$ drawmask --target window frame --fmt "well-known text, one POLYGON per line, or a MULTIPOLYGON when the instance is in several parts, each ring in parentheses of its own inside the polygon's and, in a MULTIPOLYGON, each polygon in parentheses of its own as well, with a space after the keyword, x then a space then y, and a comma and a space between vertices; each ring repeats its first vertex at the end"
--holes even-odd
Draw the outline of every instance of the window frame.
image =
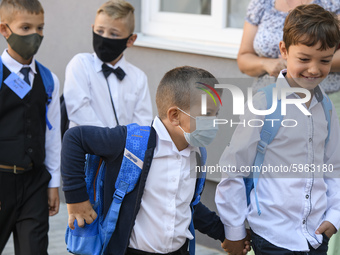
POLYGON ((178 40, 189 40, 197 42, 227 44, 234 46, 239 46, 241 41, 243 29, 237 28, 231 28, 227 27, 228 0, 211 0, 211 15, 205 15, 168 12, 160 12, 160 0, 142 0, 142 32, 144 35, 160 37, 178 40))

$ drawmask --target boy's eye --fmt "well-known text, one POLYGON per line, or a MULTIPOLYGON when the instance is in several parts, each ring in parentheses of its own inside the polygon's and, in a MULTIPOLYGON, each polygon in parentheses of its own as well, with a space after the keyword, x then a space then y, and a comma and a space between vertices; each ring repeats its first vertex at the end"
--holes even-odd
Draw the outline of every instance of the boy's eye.
POLYGON ((44 27, 43 26, 39 26, 38 29, 39 31, 43 31, 44 27))
POLYGON ((304 58, 299 58, 300 61, 305 62, 309 60, 310 59, 304 58))
POLYGON ((24 26, 21 28, 25 31, 28 31, 29 30, 29 26, 24 26))
POLYGON ((118 35, 115 33, 111 33, 112 38, 113 37, 117 37, 118 35))
POLYGON ((105 32, 103 30, 96 30, 96 33, 101 35, 105 32))
POLYGON ((331 62, 330 60, 322 60, 321 62, 325 64, 327 64, 331 62))

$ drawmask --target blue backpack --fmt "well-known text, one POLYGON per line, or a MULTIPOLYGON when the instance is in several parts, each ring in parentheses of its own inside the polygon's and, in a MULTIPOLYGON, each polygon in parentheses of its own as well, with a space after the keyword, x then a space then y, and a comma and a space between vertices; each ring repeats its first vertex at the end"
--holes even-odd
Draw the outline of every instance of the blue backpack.
MULTIPOLYGON (((253 166, 256 166, 256 170, 251 177, 244 178, 244 181, 246 189, 247 205, 251 204, 250 203, 250 194, 253 188, 254 189, 255 195, 255 199, 258 212, 258 215, 261 215, 261 212, 258 200, 257 191, 257 185, 260 174, 266 151, 268 145, 272 142, 276 135, 281 125, 283 118, 281 114, 281 104, 279 99, 276 110, 270 115, 266 115, 265 119, 264 124, 260 133, 260 140, 257 146, 257 150, 253 166), (275 122, 265 121, 271 119, 280 120, 275 122)), ((323 95, 322 105, 324 110, 325 116, 327 121, 328 135, 325 142, 325 146, 328 142, 330 133, 331 125, 331 121, 332 105, 330 100, 327 95, 323 95)), ((272 95, 273 89, 277 84, 272 84, 259 90, 264 92, 266 97, 267 105, 268 110, 272 105, 272 95)))
MULTIPOLYGON (((50 131, 52 128, 52 126, 47 117, 48 105, 51 103, 53 90, 54 90, 54 82, 53 77, 51 71, 37 61, 35 61, 40 73, 45 89, 46 94, 47 96, 46 109, 45 120, 46 118, 46 123, 50 131)), ((1 57, 0 58, 0 89, 1 89, 3 77, 3 65, 1 57)))
MULTIPOLYGON (((94 222, 89 225, 85 224, 84 228, 80 228, 76 222, 74 231, 67 227, 65 237, 65 241, 67 245, 67 250, 72 253, 83 255, 99 255, 104 254, 107 246, 115 229, 121 205, 126 194, 132 191, 139 179, 142 170, 144 157, 148 142, 151 128, 148 126, 140 126, 134 123, 126 126, 127 132, 126 143, 124 151, 124 155, 119 173, 115 185, 116 190, 113 195, 113 199, 105 218, 103 214, 103 200, 104 180, 106 168, 105 162, 98 156, 94 155, 87 155, 85 166, 86 184, 89 199, 94 209, 98 215, 94 222)), ((205 173, 197 179, 195 193, 191 206, 193 214, 193 208, 200 200, 200 195, 203 190, 205 179, 205 173)), ((206 160, 206 150, 200 147, 201 156, 199 160, 204 164, 206 160)), ((194 254, 191 247, 195 245, 190 243, 190 254, 194 254)), ((190 230, 193 230, 193 221, 191 221, 190 230)))

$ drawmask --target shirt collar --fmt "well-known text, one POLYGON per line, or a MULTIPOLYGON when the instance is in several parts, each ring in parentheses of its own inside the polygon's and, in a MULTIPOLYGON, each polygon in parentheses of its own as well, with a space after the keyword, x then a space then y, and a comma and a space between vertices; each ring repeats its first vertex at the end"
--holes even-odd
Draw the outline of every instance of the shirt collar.
POLYGON ((3 63, 11 72, 15 73, 19 73, 22 68, 25 67, 30 67, 34 74, 38 73, 36 71, 35 59, 33 56, 31 63, 28 65, 24 65, 18 62, 14 59, 8 54, 7 49, 5 49, 2 54, 1 58, 3 63))
MULTIPOLYGON (((99 57, 95 54, 97 53, 93 53, 94 59, 94 67, 96 72, 98 73, 102 71, 102 66, 104 62, 98 58, 99 57)), ((105 63, 110 67, 116 69, 117 67, 121 67, 125 72, 126 70, 126 60, 124 56, 124 54, 121 59, 113 66, 109 63, 105 63)))
MULTIPOLYGON (((285 77, 287 70, 285 69, 281 71, 278 77, 276 82, 276 86, 278 89, 278 100, 282 99, 281 98, 280 88, 289 88, 290 86, 285 77)), ((322 90, 318 84, 314 89, 314 91, 315 99, 318 101, 316 102, 321 102, 323 99, 323 94, 322 90)), ((288 96, 292 94, 296 94, 293 92, 288 92, 287 95, 288 96)))
POLYGON ((182 156, 189 157, 192 150, 193 151, 199 152, 199 148, 188 145, 188 147, 181 151, 178 151, 177 147, 176 146, 172 140, 166 128, 162 122, 159 117, 155 116, 154 120, 152 125, 156 132, 159 139, 163 141, 168 142, 172 144, 172 150, 182 155, 182 156))

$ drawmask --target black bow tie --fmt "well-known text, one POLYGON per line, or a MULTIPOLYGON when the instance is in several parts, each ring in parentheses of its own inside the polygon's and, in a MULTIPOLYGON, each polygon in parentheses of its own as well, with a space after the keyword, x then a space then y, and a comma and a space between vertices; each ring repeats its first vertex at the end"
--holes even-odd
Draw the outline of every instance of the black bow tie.
POLYGON ((124 78, 126 74, 125 74, 124 70, 123 70, 119 67, 115 69, 111 68, 107 65, 104 63, 103 62, 102 69, 103 73, 106 79, 111 73, 114 73, 119 80, 122 81, 124 78))

